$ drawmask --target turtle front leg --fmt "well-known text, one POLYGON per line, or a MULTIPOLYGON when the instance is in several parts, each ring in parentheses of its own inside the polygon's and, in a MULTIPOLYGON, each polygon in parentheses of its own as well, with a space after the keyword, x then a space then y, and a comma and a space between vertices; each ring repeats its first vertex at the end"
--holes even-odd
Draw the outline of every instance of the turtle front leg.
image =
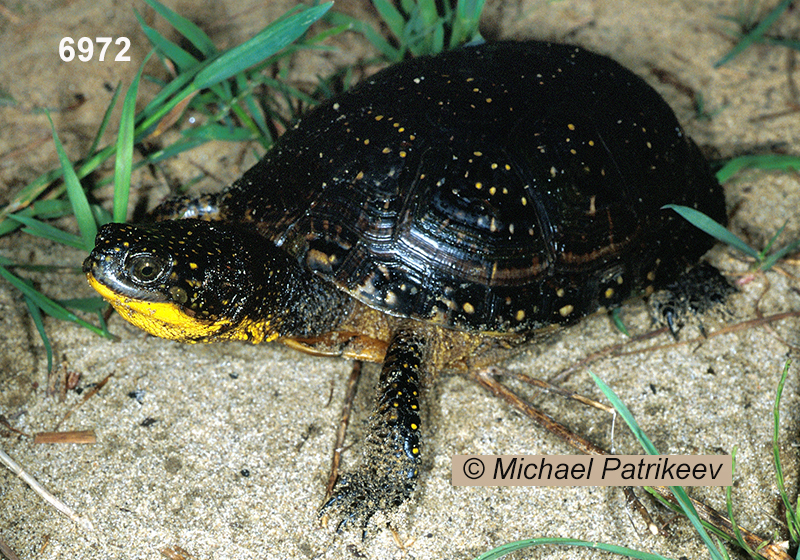
POLYGON ((364 443, 362 460, 354 472, 343 475, 334 491, 333 497, 321 507, 321 515, 332 509, 341 513, 342 517, 338 530, 350 523, 360 524, 364 530, 370 518, 378 511, 388 511, 402 504, 415 490, 419 470, 421 451, 420 435, 420 396, 426 373, 423 368, 426 344, 422 337, 410 331, 400 330, 394 336, 387 350, 378 386, 376 409, 371 418, 364 443))

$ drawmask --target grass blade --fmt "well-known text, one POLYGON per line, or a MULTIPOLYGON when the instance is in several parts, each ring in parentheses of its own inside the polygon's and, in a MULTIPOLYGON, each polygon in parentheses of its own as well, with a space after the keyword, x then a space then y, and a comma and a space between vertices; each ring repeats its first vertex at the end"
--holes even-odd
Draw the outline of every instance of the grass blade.
MULTIPOLYGON (((753 558, 757 558, 757 556, 742 536, 741 530, 736 522, 733 510, 732 491, 733 486, 726 486, 726 504, 728 516, 731 522, 732 529, 736 539, 736 543, 753 558)), ((732 458, 732 474, 735 473, 736 461, 736 454, 738 449, 735 445, 731 452, 732 458)))
POLYGON ((797 542, 800 537, 798 533, 798 515, 795 509, 791 504, 785 488, 783 473, 780 457, 780 444, 779 439, 780 417, 780 402, 785 383, 792 360, 787 360, 784 367, 781 378, 779 382, 773 407, 773 439, 772 443, 773 453, 773 459, 776 471, 776 481, 780 495, 785 507, 787 520, 787 525, 790 532, 792 541, 797 542))
POLYGON ((692 208, 678 205, 669 204, 662 207, 673 210, 696 227, 722 242, 759 261, 761 257, 760 253, 748 245, 737 236, 715 221, 704 214, 692 208))
POLYGON ((617 545, 584 541, 576 539, 564 538, 532 538, 508 543, 494 549, 483 554, 476 558, 476 560, 497 560, 506 555, 527 548, 544 545, 571 546, 581 547, 613 553, 640 560, 668 560, 663 556, 655 554, 631 549, 617 545))
POLYGON ((182 35, 203 54, 207 57, 214 56, 217 52, 216 47, 208 36, 196 25, 187 19, 168 8, 156 0, 145 0, 153 9, 167 21, 182 35))
POLYGON ((252 130, 241 127, 232 127, 213 123, 209 123, 201 127, 184 131, 183 136, 189 139, 201 139, 205 141, 215 140, 241 142, 254 139, 254 134, 252 130))
POLYGON ((379 33, 369 25, 357 19, 342 13, 332 11, 326 16, 326 20, 330 25, 337 26, 346 25, 350 29, 363 35, 387 61, 394 62, 398 62, 402 60, 402 51, 394 47, 379 33))
POLYGON ((165 56, 174 62, 179 71, 185 71, 195 66, 200 63, 195 57, 175 43, 170 41, 153 28, 148 26, 137 10, 134 10, 134 14, 138 21, 145 35, 153 46, 161 52, 165 56))
POLYGON ((84 241, 81 237, 59 229, 41 221, 27 216, 17 214, 13 214, 8 217, 13 220, 17 221, 26 227, 22 230, 27 233, 75 248, 81 249, 85 248, 84 241))
POLYGON ((718 68, 732 59, 737 56, 755 42, 761 40, 766 31, 780 16, 791 4, 793 0, 784 0, 775 8, 757 25, 748 33, 741 37, 738 44, 730 51, 718 61, 714 64, 714 68, 718 68))
POLYGON ((34 289, 28 282, 13 274, 4 267, 0 265, 0 276, 22 292, 27 297, 39 308, 49 315, 58 319, 66 321, 74 322, 90 330, 96 334, 113 339, 113 336, 92 324, 85 321, 59 304, 34 289))
POLYGON ((373 0, 372 3, 391 33, 397 38, 402 40, 405 32, 406 20, 397 8, 391 3, 386 0, 373 0))
POLYGON ((47 371, 52 373, 53 367, 53 353, 51 344, 44 328, 43 319, 40 308, 34 303, 30 297, 24 295, 25 302, 32 319, 45 348, 47 360, 47 371))
POLYGON ((97 226, 87 200, 86 195, 58 136, 48 111, 47 116, 51 126, 56 149, 60 162, 69 199, 76 217, 84 244, 84 250, 89 251, 93 246, 97 230, 97 226))
POLYGON ((723 183, 727 181, 738 172, 744 169, 753 168, 768 170, 795 171, 800 170, 800 156, 780 154, 763 154, 761 155, 750 155, 737 157, 730 160, 718 171, 716 175, 719 182, 723 183))
POLYGON ((763 270, 768 270, 779 260, 788 254, 792 253, 800 248, 800 239, 795 241, 784 247, 768 257, 761 263, 760 268, 763 270))
POLYGON ((136 101, 139 83, 144 66, 150 58, 149 53, 140 66, 139 70, 127 91, 123 105, 116 147, 115 169, 114 176, 114 191, 113 220, 118 223, 126 222, 132 166, 135 125, 136 101))
POLYGON ((480 38, 479 25, 480 16, 483 10, 485 4, 485 0, 458 0, 455 17, 453 24, 450 40, 450 48, 455 48, 460 45, 480 38))
POLYGON ((284 19, 273 23, 249 40, 221 54, 195 76, 193 83, 194 88, 201 89, 211 86, 229 78, 278 52, 302 35, 310 26, 324 15, 333 4, 329 2, 318 6, 310 8, 284 19))
POLYGON ((100 141, 110 121, 111 115, 119 96, 121 89, 120 83, 118 83, 108 107, 101 122, 101 124, 90 148, 87 153, 92 154, 96 151, 100 141))
MULTIPOLYGON (((659 453, 652 442, 638 424, 630 411, 609 386, 594 374, 590 372, 591 377, 612 405, 629 427, 639 443, 649 455, 658 455, 659 453)), ((723 560, 722 555, 716 547, 702 524, 694 507, 682 487, 678 486, 669 487, 682 509, 707 547, 713 560, 723 560)))

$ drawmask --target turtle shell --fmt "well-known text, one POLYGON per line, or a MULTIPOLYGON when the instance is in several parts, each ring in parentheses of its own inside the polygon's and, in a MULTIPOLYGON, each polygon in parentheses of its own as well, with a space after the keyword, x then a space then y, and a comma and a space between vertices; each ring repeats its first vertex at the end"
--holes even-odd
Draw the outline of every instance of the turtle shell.
POLYGON ((661 206, 671 203, 694 207, 722 223, 726 221, 724 194, 697 147, 685 134, 666 102, 643 80, 610 59, 573 46, 540 42, 504 42, 464 48, 391 66, 311 111, 281 138, 275 147, 222 197, 226 220, 254 222, 261 233, 310 269, 373 308, 458 329, 487 332, 521 332, 572 321, 603 306, 616 306, 632 294, 669 281, 711 247, 713 241, 661 206))

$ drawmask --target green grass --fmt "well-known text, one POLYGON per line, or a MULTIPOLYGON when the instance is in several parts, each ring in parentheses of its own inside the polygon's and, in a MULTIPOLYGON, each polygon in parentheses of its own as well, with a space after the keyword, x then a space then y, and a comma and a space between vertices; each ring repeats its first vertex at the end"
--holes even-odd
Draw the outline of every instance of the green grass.
POLYGON ((800 50, 800 41, 779 37, 771 37, 766 34, 768 30, 789 8, 794 0, 783 0, 764 17, 759 21, 753 19, 752 14, 741 14, 736 18, 725 18, 737 23, 740 29, 737 38, 736 44, 730 51, 714 64, 715 69, 722 66, 736 57, 755 43, 765 43, 800 50))

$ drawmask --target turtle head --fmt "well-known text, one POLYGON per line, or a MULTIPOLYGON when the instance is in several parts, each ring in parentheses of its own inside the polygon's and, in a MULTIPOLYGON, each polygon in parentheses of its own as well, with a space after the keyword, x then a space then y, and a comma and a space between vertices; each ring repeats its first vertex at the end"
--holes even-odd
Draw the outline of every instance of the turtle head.
POLYGON ((271 340, 277 337, 281 314, 264 311, 265 307, 279 305, 281 282, 286 279, 286 269, 292 264, 286 255, 244 224, 231 224, 187 219, 135 225, 114 223, 103 226, 96 237, 96 246, 84 263, 83 270, 90 284, 129 322, 156 336, 189 342, 209 341, 225 339, 271 340))

